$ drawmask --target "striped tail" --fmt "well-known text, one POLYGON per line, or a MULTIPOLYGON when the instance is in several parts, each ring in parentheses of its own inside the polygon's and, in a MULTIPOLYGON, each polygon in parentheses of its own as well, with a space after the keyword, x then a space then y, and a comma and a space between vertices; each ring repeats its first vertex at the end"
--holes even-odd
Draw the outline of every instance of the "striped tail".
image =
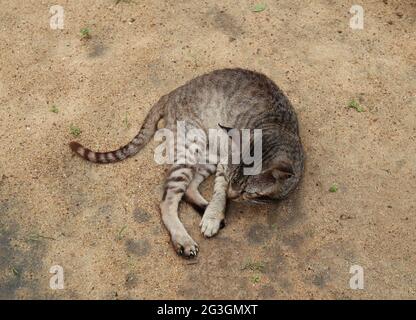
POLYGON ((144 121, 142 127, 137 135, 133 139, 133 140, 126 145, 116 150, 108 152, 95 152, 83 146, 77 142, 71 142, 69 145, 72 150, 81 157, 89 161, 102 164, 118 162, 136 154, 138 152, 148 143, 156 131, 158 122, 163 116, 166 96, 164 96, 152 107, 144 121))

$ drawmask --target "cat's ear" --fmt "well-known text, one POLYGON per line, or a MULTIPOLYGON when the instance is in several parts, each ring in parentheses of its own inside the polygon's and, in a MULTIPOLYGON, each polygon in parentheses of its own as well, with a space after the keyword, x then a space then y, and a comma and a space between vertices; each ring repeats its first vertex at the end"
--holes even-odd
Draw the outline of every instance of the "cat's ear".
POLYGON ((233 131, 233 128, 224 126, 218 123, 218 126, 222 129, 228 134, 232 129, 233 131))
POLYGON ((272 172, 273 177, 277 180, 284 180, 289 178, 293 176, 294 174, 293 166, 287 161, 281 160, 273 167, 272 172))
POLYGON ((238 145, 240 142, 240 130, 238 129, 225 126, 222 125, 218 123, 218 126, 226 133, 233 144, 237 143, 238 145))

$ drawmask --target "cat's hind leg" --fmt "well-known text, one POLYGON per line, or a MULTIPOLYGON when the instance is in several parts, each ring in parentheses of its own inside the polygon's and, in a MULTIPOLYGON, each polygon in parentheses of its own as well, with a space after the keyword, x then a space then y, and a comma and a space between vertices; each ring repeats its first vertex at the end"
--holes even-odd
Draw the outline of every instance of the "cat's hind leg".
POLYGON ((198 188, 202 182, 216 171, 216 166, 211 164, 201 165, 197 167, 194 176, 187 189, 184 198, 184 200, 190 204, 201 214, 203 214, 208 205, 208 201, 201 195, 198 188))
POLYGON ((180 220, 178 214, 179 203, 193 178, 193 170, 185 165, 173 165, 166 180, 164 193, 160 207, 163 222, 170 234, 172 243, 176 252, 180 255, 187 257, 193 257, 197 255, 198 251, 198 245, 190 236, 180 220))
POLYGON ((225 169, 226 171, 225 165, 219 164, 217 168, 215 180, 214 185, 214 192, 212 198, 207 207, 201 221, 200 225, 202 234, 206 237, 211 237, 217 234, 220 228, 222 228, 225 224, 226 195, 228 184, 225 178, 225 169))

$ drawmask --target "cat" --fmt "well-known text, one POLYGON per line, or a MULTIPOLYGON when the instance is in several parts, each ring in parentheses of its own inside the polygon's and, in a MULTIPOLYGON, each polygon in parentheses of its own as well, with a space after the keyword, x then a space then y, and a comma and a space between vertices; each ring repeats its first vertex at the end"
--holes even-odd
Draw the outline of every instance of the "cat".
MULTIPOLYGON (((304 168, 304 153, 300 137, 297 116, 289 100, 273 81, 263 74, 248 70, 236 68, 216 70, 197 77, 162 97, 149 111, 139 132, 131 142, 115 151, 107 152, 94 152, 75 142, 70 143, 71 149, 77 154, 87 160, 97 163, 111 163, 126 159, 141 150, 156 132, 159 120, 164 119, 166 128, 176 133, 179 121, 185 124, 185 130, 198 129, 206 134, 209 129, 234 130, 261 129, 262 136, 261 147, 261 172, 254 175, 244 175, 246 164, 229 160, 215 163, 180 163, 176 161, 171 166, 164 187, 164 192, 160 206, 162 219, 170 235, 173 246, 177 253, 185 257, 195 257, 198 252, 198 246, 185 229, 178 216, 178 203, 183 199, 203 212, 200 226, 202 234, 206 237, 213 237, 225 224, 225 211, 227 199, 260 203, 274 202, 287 196, 299 184, 304 168), (210 203, 200 194, 198 187, 209 176, 215 174, 213 194, 210 203)), ((180 141, 175 146, 178 151, 180 141)))

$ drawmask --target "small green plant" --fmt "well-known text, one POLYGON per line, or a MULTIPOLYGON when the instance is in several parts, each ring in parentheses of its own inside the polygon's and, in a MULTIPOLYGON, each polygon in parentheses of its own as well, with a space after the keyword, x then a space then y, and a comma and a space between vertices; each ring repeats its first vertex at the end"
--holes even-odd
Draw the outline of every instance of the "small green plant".
POLYGON ((81 133, 81 132, 80 128, 77 127, 73 125, 71 125, 70 128, 70 132, 74 137, 78 137, 81 133))
POLYGON ((20 271, 14 267, 11 267, 11 270, 14 276, 18 277, 20 275, 20 271))
POLYGON ((260 276, 258 275, 254 275, 252 278, 252 283, 255 284, 259 283, 260 281, 260 276))
POLYGON ((364 112, 364 111, 363 107, 355 100, 353 99, 348 103, 348 107, 351 108, 355 109, 358 112, 364 112))
POLYGON ((51 110, 50 111, 57 114, 59 111, 58 107, 56 105, 52 105, 51 110))
POLYGON ((334 193, 338 191, 338 187, 337 184, 334 183, 334 185, 333 183, 329 189, 329 192, 334 193))
POLYGON ((43 240, 56 240, 55 238, 47 236, 44 236, 40 234, 34 233, 33 233, 29 235, 29 236, 26 240, 29 242, 39 242, 43 240))
POLYGON ((87 39, 91 38, 91 33, 89 28, 82 28, 80 31, 80 32, 82 39, 87 39))
POLYGON ((126 111, 125 115, 125 119, 124 117, 123 122, 127 129, 128 128, 130 127, 130 123, 128 121, 128 114, 126 111))
POLYGON ((130 3, 134 1, 132 0, 116 0, 115 4, 117 5, 122 2, 126 3, 130 3))
POLYGON ((266 4, 264 4, 258 3, 260 4, 256 4, 253 8, 252 11, 255 12, 261 12, 265 10, 266 8, 266 4))
POLYGON ((127 227, 128 226, 123 226, 119 231, 117 235, 117 240, 121 240, 123 236, 122 235, 122 234, 127 227))

